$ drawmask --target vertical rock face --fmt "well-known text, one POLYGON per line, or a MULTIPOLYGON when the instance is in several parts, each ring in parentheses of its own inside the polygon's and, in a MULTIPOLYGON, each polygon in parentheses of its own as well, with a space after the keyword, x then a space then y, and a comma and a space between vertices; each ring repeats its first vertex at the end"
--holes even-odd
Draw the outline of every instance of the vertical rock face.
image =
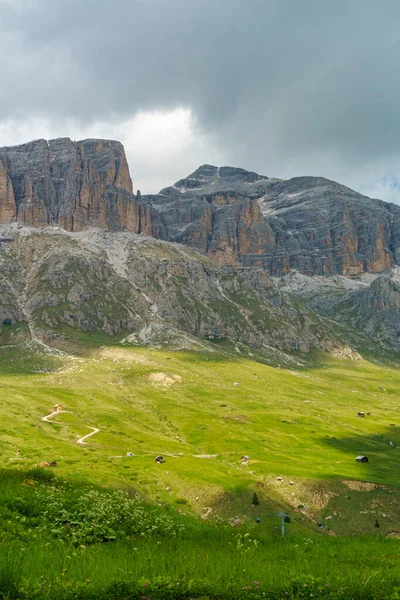
MULTIPOLYGON (((365 272, 377 273, 390 268, 397 260, 397 255, 400 244, 398 229, 400 222, 400 207, 368 198, 334 182, 321 178, 303 177, 281 182, 273 183, 260 202, 261 211, 269 222, 275 233, 277 241, 277 254, 285 255, 290 269, 296 269, 307 274, 332 275, 338 273, 350 277, 359 275, 365 272)), ((273 273, 280 274, 280 265, 271 257, 268 266, 273 273)))
POLYGON ((294 269, 309 275, 343 275, 354 278, 365 272, 379 273, 400 262, 400 207, 366 197, 325 178, 301 177, 285 181, 269 179, 243 170, 227 167, 221 168, 205 165, 188 177, 163 190, 157 196, 145 197, 158 215, 159 222, 153 232, 155 236, 189 245, 222 262, 245 266, 262 266, 273 275, 282 275, 294 269))
POLYGON ((17 210, 12 182, 4 164, 0 159, 0 223, 8 223, 13 221, 16 217, 17 210))
POLYGON ((190 176, 163 190, 157 195, 141 197, 152 206, 154 211, 152 234, 156 237, 189 245, 222 263, 240 265, 245 264, 248 255, 252 255, 254 264, 261 264, 261 256, 263 252, 274 247, 275 240, 273 231, 261 213, 257 199, 264 188, 268 178, 244 170, 227 167, 218 168, 210 165, 203 165, 190 176))
POLYGON ((16 220, 24 224, 38 227, 50 225, 58 225, 69 231, 79 231, 89 226, 99 227, 104 229, 138 231, 139 223, 138 210, 132 190, 132 183, 123 147, 119 142, 103 140, 86 140, 79 142, 72 142, 68 137, 49 141, 39 140, 16 147, 0 149, 0 222, 16 220))

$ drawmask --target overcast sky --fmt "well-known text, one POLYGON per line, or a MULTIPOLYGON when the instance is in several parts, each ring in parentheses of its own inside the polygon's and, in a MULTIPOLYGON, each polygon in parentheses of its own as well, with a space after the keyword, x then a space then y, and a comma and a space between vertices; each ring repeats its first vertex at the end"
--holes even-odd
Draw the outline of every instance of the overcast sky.
POLYGON ((74 140, 94 136, 120 139, 126 147, 134 185, 144 193, 154 192, 186 175, 203 163, 238 165, 270 176, 287 178, 302 175, 322 175, 341 182, 367 194, 400 203, 400 1, 394 0, 189 0, 0 0, 0 145, 11 145, 40 137, 71 136, 74 140))

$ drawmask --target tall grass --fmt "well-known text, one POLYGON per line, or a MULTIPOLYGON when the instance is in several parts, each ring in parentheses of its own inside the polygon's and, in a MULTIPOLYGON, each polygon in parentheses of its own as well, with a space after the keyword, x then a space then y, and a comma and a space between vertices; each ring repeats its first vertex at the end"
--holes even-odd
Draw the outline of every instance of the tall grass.
POLYGON ((17 546, 7 546, 0 552, 0 596, 8 600, 13 600, 19 596, 19 592, 22 576, 22 557, 21 553, 22 549, 17 546))
POLYGON ((140 499, 90 486, 68 484, 50 475, 32 471, 0 471, 0 598, 11 600, 22 598, 33 600, 109 600, 148 599, 152 600, 201 598, 216 599, 316 599, 399 600, 400 580, 400 541, 381 536, 337 538, 333 537, 294 535, 288 538, 274 537, 266 538, 258 537, 256 525, 233 527, 227 524, 202 522, 188 515, 179 514, 176 510, 147 505, 140 499))
MULTIPOLYGON (((396 586, 400 580, 399 549, 398 541, 379 538, 329 539, 324 537, 313 543, 303 538, 260 542, 256 547, 244 552, 239 551, 230 532, 217 532, 215 538, 202 541, 198 539, 137 539, 119 543, 101 544, 78 549, 61 542, 44 545, 36 542, 26 546, 18 580, 13 579, 15 572, 1 589, 4 598, 16 598, 17 583, 20 595, 34 599, 88 598, 107 599, 142 597, 138 593, 151 598, 194 598, 205 594, 212 598, 324 598, 395 599, 396 586)), ((13 552, 21 552, 21 548, 14 547, 13 552)), ((1 546, 0 552, 8 552, 1 546)))

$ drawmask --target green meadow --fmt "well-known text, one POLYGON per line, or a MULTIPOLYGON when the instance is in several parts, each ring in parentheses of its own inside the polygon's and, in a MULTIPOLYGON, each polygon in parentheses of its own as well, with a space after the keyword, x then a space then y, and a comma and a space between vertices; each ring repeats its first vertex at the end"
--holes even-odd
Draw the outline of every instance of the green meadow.
POLYGON ((100 487, 56 478, 51 471, 35 468, 27 471, 15 470, 0 471, 1 496, 0 501, 0 597, 9 599, 60 600, 161 600, 168 598, 177 600, 256 599, 268 598, 272 600, 322 598, 332 600, 351 598, 362 600, 398 600, 400 589, 399 540, 378 536, 331 537, 318 535, 261 536, 257 525, 232 526, 226 523, 213 521, 203 522, 188 514, 183 514, 169 504, 161 505, 147 502, 131 490, 110 491, 100 487))
POLYGON ((128 347, 77 345, 72 354, 56 356, 22 346, 0 348, 0 407, 2 495, 0 514, 2 520, 0 586, 3 597, 52 598, 302 598, 306 597, 395 598, 399 570, 399 540, 385 536, 400 532, 400 426, 399 413, 400 370, 394 365, 378 365, 363 361, 341 361, 320 355, 294 369, 265 365, 215 348, 215 352, 177 352, 128 347), (130 523, 112 535, 80 541, 69 532, 94 527, 98 519, 81 508, 89 485, 102 494, 124 493, 157 520, 167 515, 176 528, 151 532, 130 523), (48 514, 46 492, 58 487, 63 504, 53 516, 48 514), (289 515, 283 540, 278 512, 283 510, 289 515), (60 403, 63 411, 43 420, 60 403), (368 464, 355 462, 358 455, 368 455, 368 464), (79 439, 99 429, 81 445, 79 439), (155 463, 156 455, 163 455, 165 463, 155 463), (55 461, 57 466, 37 466, 55 461), (35 497, 42 488, 44 497, 35 497))

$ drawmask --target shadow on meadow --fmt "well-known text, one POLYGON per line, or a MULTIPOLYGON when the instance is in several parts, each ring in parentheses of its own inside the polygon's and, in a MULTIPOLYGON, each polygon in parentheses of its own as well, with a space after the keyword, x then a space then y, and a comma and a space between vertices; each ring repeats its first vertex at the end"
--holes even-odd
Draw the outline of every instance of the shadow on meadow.
MULTIPOLYGON (((368 433, 344 437, 327 436, 320 439, 322 444, 346 454, 353 463, 356 471, 352 471, 355 479, 393 485, 399 485, 400 481, 398 476, 400 465, 400 426, 393 422, 393 426, 389 426, 384 429, 382 433, 368 434, 368 433), (357 462, 355 458, 359 456, 365 456, 369 459, 367 463, 357 462)), ((349 478, 349 474, 341 476, 349 478)))
POLYGON ((42 351, 34 351, 26 345, 21 345, 17 347, 13 346, 0 346, 0 375, 33 375, 47 373, 54 373, 65 363, 64 359, 48 354, 42 351))

